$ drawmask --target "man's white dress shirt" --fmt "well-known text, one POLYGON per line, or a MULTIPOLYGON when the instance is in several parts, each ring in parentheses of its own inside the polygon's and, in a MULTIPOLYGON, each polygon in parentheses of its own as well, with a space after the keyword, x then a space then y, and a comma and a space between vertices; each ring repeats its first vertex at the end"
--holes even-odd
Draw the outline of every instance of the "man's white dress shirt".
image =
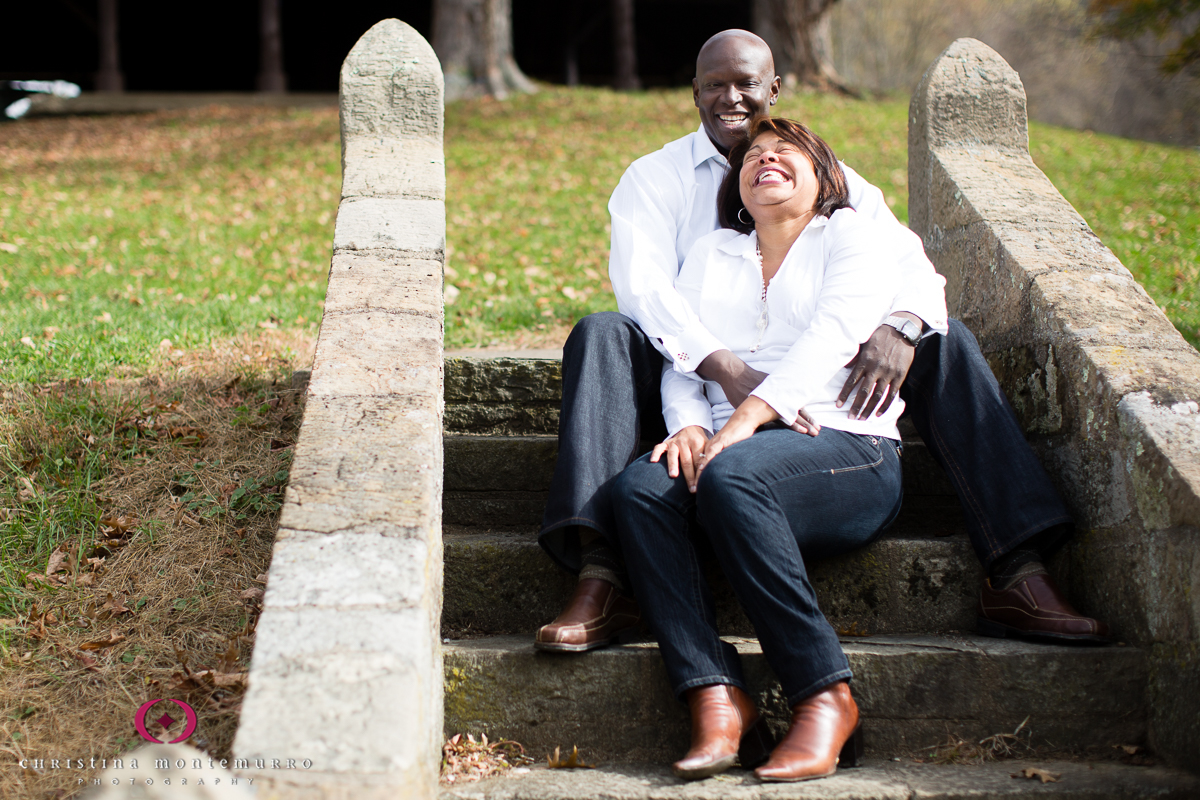
MULTIPOLYGON (((769 375, 751 394, 768 403, 788 425, 794 422, 802 407, 822 426, 863 434, 899 439, 895 424, 905 405, 898 398, 884 415, 858 420, 848 419, 848 408, 836 409, 835 401, 850 370, 845 365, 890 312, 902 280, 893 255, 888 252, 889 236, 886 224, 844 208, 828 218, 816 215, 805 227, 767 287, 764 311, 762 271, 757 253, 757 235, 723 229, 701 238, 691 249, 675 281, 675 290, 702 326, 751 367, 769 375)), ((663 411, 670 435, 689 425, 698 425, 711 432, 718 431, 735 411, 716 382, 701 382, 665 365, 662 380, 663 411)), ((936 311, 945 315, 944 300, 936 311)))
MULTIPOLYGON (((701 128, 634 162, 626 171, 609 201, 611 220, 610 277, 620 312, 633 319, 682 373, 691 373, 710 353, 730 347, 704 325, 674 287, 675 278, 691 247, 702 237, 719 229, 715 198, 729 164, 701 128)), ((884 201, 882 192, 843 164, 852 204, 859 214, 883 223, 885 249, 893 265, 898 264, 899 287, 889 310, 916 313, 935 333, 947 333, 943 279, 925 256, 920 239, 896 220, 884 201)))

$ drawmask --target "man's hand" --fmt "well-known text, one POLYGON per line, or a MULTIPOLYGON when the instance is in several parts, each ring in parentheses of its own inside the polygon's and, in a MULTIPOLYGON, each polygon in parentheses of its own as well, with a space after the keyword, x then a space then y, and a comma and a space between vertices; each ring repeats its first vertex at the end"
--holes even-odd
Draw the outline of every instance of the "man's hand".
POLYGON ((709 438, 706 431, 699 426, 690 426, 680 430, 668 440, 655 446, 651 456, 651 462, 658 463, 663 453, 667 455, 668 474, 672 478, 678 478, 682 470, 690 492, 695 493, 698 476, 698 460, 709 438))
POLYGON ((751 368, 741 359, 728 350, 720 350, 711 354, 701 362, 696 371, 703 379, 716 382, 721 386, 726 398, 737 409, 755 388, 766 378, 767 374, 751 368))
POLYGON ((837 407, 841 408, 856 386, 858 391, 848 416, 853 419, 865 419, 878 407, 877 416, 885 413, 897 395, 907 376, 915 355, 915 350, 898 331, 888 325, 881 325, 860 348, 859 352, 847 366, 851 367, 851 372, 838 396, 837 407))

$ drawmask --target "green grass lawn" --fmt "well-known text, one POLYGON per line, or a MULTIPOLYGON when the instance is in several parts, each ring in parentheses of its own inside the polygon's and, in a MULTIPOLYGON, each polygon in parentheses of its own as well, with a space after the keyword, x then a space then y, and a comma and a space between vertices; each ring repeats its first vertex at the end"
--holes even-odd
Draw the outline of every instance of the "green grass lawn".
MULTIPOLYGON (((242 332, 276 327, 314 329, 320 316, 339 186, 337 119, 333 110, 208 109, 150 115, 28 120, 0 128, 0 359, 0 381, 41 381, 142 373, 164 358, 242 332)), ((607 90, 555 88, 500 103, 484 100, 453 104, 447 109, 448 283, 459 291, 447 311, 447 347, 503 344, 542 335, 552 342, 580 315, 615 308, 607 280, 607 197, 629 161, 698 126, 688 91, 618 94, 607 90)), ((1192 343, 1200 344, 1200 152, 1036 125, 1031 132, 1033 157, 1136 276, 1192 343)), ((804 120, 826 137, 844 160, 881 187, 900 219, 907 219, 905 102, 856 100, 809 94, 785 98, 777 113, 804 120)))

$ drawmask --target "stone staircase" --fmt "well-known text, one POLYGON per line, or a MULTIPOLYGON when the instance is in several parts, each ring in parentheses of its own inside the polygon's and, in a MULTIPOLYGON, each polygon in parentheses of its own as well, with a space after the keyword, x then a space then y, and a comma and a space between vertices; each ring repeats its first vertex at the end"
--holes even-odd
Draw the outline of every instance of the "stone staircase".
MULTIPOLYGON (((520 741, 534 757, 577 745, 585 759, 607 767, 549 776, 536 769, 526 780, 497 779, 472 787, 453 787, 447 796, 528 797, 647 796, 647 790, 698 797, 695 787, 686 791, 662 767, 687 750, 687 710, 673 698, 656 648, 651 638, 582 655, 546 654, 532 649, 532 633, 559 612, 575 580, 552 563, 535 541, 555 460, 561 365, 557 358, 447 358, 445 372, 444 597, 442 620, 446 734, 467 732, 520 741)), ((1148 663, 1144 650, 1126 646, 1087 648, 1039 645, 981 637, 971 633, 981 570, 963 530, 962 512, 946 478, 913 430, 904 432, 904 510, 896 525, 874 546, 814 565, 810 572, 828 618, 839 632, 855 673, 854 683, 874 772, 844 770, 835 794, 850 797, 888 796, 903 787, 951 797, 962 767, 918 770, 892 762, 955 737, 971 741, 1025 727, 1040 750, 1109 757, 1115 745, 1146 744, 1148 663)), ((712 571, 722 633, 738 646, 758 701, 779 733, 786 729, 787 709, 750 626, 715 566, 712 571)), ((1200 797, 1200 785, 1177 773, 1152 780, 1145 769, 1106 763, 1107 778, 1096 783, 1096 794, 1070 787, 1077 797, 1200 797)), ((760 785, 746 772, 734 771, 724 788, 748 797, 785 791, 760 785)), ((1032 788, 1032 782, 1008 780, 999 795, 1032 788)))

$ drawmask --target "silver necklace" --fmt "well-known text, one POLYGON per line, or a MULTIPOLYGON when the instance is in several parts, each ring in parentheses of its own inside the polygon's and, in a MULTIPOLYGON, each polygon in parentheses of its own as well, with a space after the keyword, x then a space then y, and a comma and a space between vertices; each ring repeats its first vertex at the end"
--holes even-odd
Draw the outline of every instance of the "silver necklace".
POLYGON ((756 239, 756 257, 762 286, 760 299, 761 305, 760 314, 757 323, 757 336, 756 341, 750 352, 756 352, 762 341, 769 323, 769 315, 767 301, 767 284, 763 270, 763 258, 760 246, 756 239))

